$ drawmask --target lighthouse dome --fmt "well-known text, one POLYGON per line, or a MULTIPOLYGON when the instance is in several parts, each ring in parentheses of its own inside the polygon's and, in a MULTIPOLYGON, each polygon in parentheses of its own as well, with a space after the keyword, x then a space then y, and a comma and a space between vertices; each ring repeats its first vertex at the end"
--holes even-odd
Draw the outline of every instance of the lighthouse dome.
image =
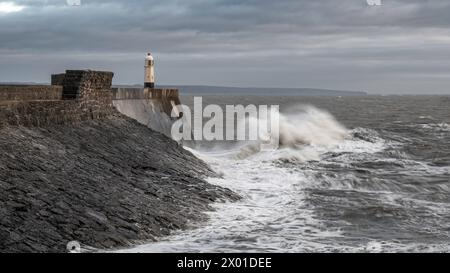
POLYGON ((146 57, 146 60, 154 60, 152 55, 149 53, 148 53, 146 57))

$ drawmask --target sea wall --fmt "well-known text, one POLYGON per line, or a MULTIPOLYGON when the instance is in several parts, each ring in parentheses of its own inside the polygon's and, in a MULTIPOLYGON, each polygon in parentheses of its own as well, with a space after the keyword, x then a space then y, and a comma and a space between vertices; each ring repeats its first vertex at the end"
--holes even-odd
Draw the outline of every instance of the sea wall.
POLYGON ((98 118, 106 116, 106 113, 95 110, 97 107, 88 104, 84 102, 72 101, 24 101, 20 102, 0 102, 0 124, 4 126, 8 125, 17 126, 36 127, 50 125, 75 124, 86 120, 98 118))
POLYGON ((52 85, 8 85, 0 86, 0 126, 10 125, 33 126, 41 126, 53 124, 75 124, 83 121, 105 117, 117 111, 136 120, 152 129, 170 136, 171 126, 177 118, 170 117, 173 106, 180 104, 179 93, 177 89, 122 88, 111 88, 113 73, 108 72, 85 70, 68 70, 64 73, 51 75, 52 85))
POLYGON ((0 85, 0 101, 19 101, 42 100, 62 100, 62 92, 63 86, 33 85, 0 85))
POLYGON ((162 133, 170 137, 172 124, 179 117, 172 117, 171 114, 173 106, 180 104, 179 94, 177 89, 160 89, 138 88, 112 88, 113 98, 113 106, 121 113, 136 120, 140 123, 154 130, 162 133))
POLYGON ((113 76, 113 72, 106 72, 86 70, 69 70, 65 72, 62 86, 4 86, 0 87, 0 125, 41 126, 55 124, 72 124, 87 120, 105 117, 114 112, 112 101, 111 84, 113 76))
POLYGON ((133 99, 159 99, 166 98, 170 99, 179 100, 179 93, 178 89, 161 89, 155 88, 157 89, 143 88, 112 88, 113 98, 114 100, 133 99))
POLYGON ((52 74, 51 77, 51 85, 58 86, 56 85, 62 86, 65 78, 65 73, 61 73, 59 74, 52 74))
POLYGON ((113 73, 87 70, 70 70, 52 77, 53 86, 10 86, 0 89, 0 169, 0 252, 65 252, 68 241, 78 241, 84 250, 89 251, 129 246, 136 243, 154 241, 176 229, 188 228, 197 221, 206 219, 205 211, 211 209, 210 204, 215 201, 238 200, 238 196, 229 190, 207 183, 203 178, 216 175, 207 164, 190 153, 173 140, 150 128, 155 128, 155 123, 169 124, 173 121, 167 114, 172 105, 179 102, 177 90, 110 90, 113 73), (142 125, 146 120, 152 120, 151 124, 142 125), (143 122, 135 121, 144 116, 143 122))

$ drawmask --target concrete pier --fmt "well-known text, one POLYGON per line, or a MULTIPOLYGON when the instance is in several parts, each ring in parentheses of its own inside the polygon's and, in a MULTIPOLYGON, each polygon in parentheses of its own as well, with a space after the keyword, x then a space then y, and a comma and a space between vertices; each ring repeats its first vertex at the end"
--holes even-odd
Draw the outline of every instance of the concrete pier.
POLYGON ((177 89, 162 89, 140 88, 112 88, 113 98, 113 104, 116 109, 123 114, 134 119, 143 124, 170 137, 171 128, 173 123, 176 119, 171 117, 172 107, 180 104, 179 93, 177 89))

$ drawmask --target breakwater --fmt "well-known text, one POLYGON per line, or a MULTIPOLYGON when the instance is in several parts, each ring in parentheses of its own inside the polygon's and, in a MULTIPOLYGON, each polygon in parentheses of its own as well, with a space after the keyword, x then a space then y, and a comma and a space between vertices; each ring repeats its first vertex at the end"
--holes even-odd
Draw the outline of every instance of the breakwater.
POLYGON ((21 126, 42 126, 60 124, 74 124, 87 120, 91 120, 105 117, 113 113, 112 96, 110 89, 113 76, 112 72, 104 72, 84 70, 67 70, 63 85, 42 86, 0 86, 0 98, 4 98, 0 102, 0 124, 4 126, 6 125, 21 126))
POLYGON ((179 144, 162 134, 117 111, 114 102, 118 94, 111 89, 112 73, 86 70, 68 70, 66 74, 52 77, 53 86, 14 87, 0 86, 0 156, 0 252, 64 252, 68 242, 75 240, 81 243, 83 249, 106 249, 128 246, 142 242, 154 241, 176 229, 187 228, 196 222, 205 219, 203 212, 210 209, 210 204, 216 201, 235 200, 239 197, 228 190, 207 183, 203 178, 216 175, 206 164, 182 148, 179 144))
POLYGON ((176 118, 171 117, 171 113, 173 106, 180 104, 179 93, 177 89, 161 89, 139 88, 112 88, 113 98, 113 104, 116 109, 123 114, 134 119, 152 129, 162 133, 169 137, 170 137, 171 127, 176 118))

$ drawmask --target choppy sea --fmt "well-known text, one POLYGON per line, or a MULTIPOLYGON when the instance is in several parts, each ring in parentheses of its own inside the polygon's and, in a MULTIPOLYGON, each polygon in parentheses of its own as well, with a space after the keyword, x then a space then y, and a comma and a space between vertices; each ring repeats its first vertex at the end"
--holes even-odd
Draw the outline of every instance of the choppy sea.
MULTIPOLYGON (((371 96, 349 97, 237 96, 203 96, 203 103, 224 105, 249 104, 279 105, 283 116, 280 131, 283 136, 294 143, 275 150, 251 150, 245 148, 245 143, 191 143, 185 147, 207 162, 217 172, 222 174, 222 178, 210 178, 208 182, 232 189, 243 197, 240 202, 215 204, 207 222, 194 224, 190 230, 176 232, 158 242, 139 246, 122 251, 137 252, 450 252, 450 96, 371 96)), ((182 102, 188 105, 192 104, 192 97, 183 97, 182 102)))

